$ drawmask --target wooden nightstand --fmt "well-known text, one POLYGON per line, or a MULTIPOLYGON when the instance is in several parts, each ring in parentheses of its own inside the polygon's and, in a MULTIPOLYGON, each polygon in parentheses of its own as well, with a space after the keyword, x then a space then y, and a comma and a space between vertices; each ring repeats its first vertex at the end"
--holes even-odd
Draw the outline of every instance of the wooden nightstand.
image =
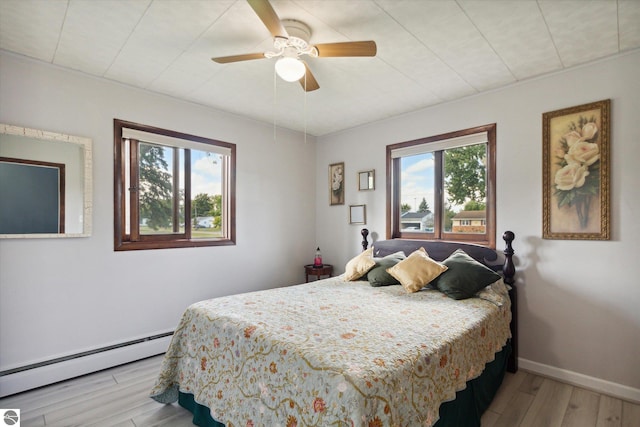
POLYGON ((316 276, 318 280, 322 276, 326 275, 330 277, 332 276, 333 266, 328 264, 324 264, 320 267, 316 267, 312 264, 304 265, 306 276, 306 282, 309 282, 309 275, 316 276))

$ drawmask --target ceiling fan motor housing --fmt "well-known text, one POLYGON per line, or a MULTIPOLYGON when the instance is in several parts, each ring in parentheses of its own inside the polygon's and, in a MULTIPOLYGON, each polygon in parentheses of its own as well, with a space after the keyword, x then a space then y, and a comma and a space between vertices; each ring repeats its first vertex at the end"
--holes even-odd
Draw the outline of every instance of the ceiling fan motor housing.
POLYGON ((274 55, 264 55, 268 57, 278 56, 284 54, 284 56, 292 56, 292 49, 294 49, 296 57, 304 54, 316 57, 317 55, 317 49, 308 43, 311 35, 311 30, 307 25, 300 21, 290 19, 281 21, 289 36, 289 39, 276 37, 274 41, 274 47, 278 52, 274 55))
POLYGON ((281 21, 284 28, 285 28, 290 37, 295 37, 302 40, 308 44, 311 34, 311 30, 309 26, 302 22, 297 20, 289 19, 285 19, 281 21))

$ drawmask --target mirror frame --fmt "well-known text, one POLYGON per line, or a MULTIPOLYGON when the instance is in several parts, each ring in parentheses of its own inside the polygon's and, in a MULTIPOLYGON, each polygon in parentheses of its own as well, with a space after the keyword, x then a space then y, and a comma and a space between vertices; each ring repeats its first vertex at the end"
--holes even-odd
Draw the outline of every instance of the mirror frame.
POLYGON ((21 234, 0 234, 0 238, 57 238, 80 237, 87 237, 91 236, 92 228, 92 140, 89 138, 46 131, 5 124, 0 124, 0 134, 4 134, 18 136, 45 141, 68 143, 79 145, 83 150, 83 159, 84 163, 83 168, 84 175, 83 180, 83 231, 80 233, 43 233, 21 234))
POLYGON ((358 172, 358 191, 364 191, 375 190, 375 170, 367 170, 358 172))

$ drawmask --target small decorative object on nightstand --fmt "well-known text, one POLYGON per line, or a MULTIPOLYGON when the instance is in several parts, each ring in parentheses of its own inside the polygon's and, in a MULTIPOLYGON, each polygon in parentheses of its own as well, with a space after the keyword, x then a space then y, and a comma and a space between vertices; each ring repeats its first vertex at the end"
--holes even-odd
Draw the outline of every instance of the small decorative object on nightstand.
POLYGON ((322 257, 321 252, 319 247, 317 247, 316 253, 314 258, 314 262, 313 266, 317 268, 323 266, 322 257))
POLYGON ((333 266, 328 264, 324 264, 319 267, 317 267, 312 264, 304 265, 306 277, 306 282, 309 282, 309 275, 316 276, 318 280, 323 276, 327 276, 331 277, 333 270, 333 266))

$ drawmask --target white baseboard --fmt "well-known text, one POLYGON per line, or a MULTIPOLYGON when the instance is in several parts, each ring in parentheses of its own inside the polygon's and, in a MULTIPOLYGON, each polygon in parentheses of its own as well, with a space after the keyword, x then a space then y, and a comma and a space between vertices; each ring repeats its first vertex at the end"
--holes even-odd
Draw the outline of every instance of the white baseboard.
POLYGON ((640 401, 640 389, 604 380, 578 373, 547 365, 525 359, 518 358, 519 368, 532 373, 561 381, 572 385, 577 386, 638 404, 640 401))
POLYGON ((8 396, 13 394, 32 389, 120 365, 164 353, 169 346, 172 336, 167 336, 98 353, 72 359, 6 375, 0 377, 0 397, 8 396))

